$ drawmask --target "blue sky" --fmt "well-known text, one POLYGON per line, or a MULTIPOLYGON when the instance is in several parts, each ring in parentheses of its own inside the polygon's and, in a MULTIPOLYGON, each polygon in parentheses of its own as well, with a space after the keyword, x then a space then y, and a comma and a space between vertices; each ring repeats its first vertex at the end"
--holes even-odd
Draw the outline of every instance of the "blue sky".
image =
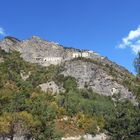
POLYGON ((57 42, 65 46, 74 47, 82 49, 86 49, 93 50, 99 53, 104 56, 106 56, 113 61, 117 63, 126 67, 129 71, 134 72, 133 64, 133 60, 136 55, 136 53, 140 48, 140 9, 140 0, 0 0, 0 38, 6 35, 14 36, 20 39, 25 39, 35 35, 47 40, 57 42))

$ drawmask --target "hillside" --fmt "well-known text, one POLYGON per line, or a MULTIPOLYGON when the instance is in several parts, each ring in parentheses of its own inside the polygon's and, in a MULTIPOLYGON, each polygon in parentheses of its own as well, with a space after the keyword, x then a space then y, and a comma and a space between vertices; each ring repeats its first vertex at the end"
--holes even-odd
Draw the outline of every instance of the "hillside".
POLYGON ((122 86, 122 82, 126 80, 129 80, 129 78, 133 77, 126 69, 110 61, 106 58, 95 52, 86 50, 82 50, 71 48, 67 48, 57 44, 58 43, 50 42, 41 39, 38 37, 33 36, 33 37, 27 40, 20 41, 20 40, 13 37, 5 37, 5 39, 0 42, 0 44, 1 48, 8 52, 12 50, 18 51, 21 53, 21 57, 26 61, 44 66, 48 66, 52 64, 55 65, 61 65, 64 69, 63 74, 69 76, 75 77, 78 83, 78 86, 82 88, 85 86, 92 89, 97 92, 104 95, 111 95, 120 93, 122 98, 134 98, 131 91, 126 87, 122 86))
POLYGON ((139 118, 140 113, 139 108, 140 94, 140 88, 139 79, 130 73, 124 68, 111 61, 97 53, 92 51, 75 49, 76 48, 68 48, 53 42, 48 42, 37 37, 33 37, 27 40, 21 40, 11 37, 5 37, 0 43, 0 112, 0 138, 9 138, 12 140, 15 138, 24 140, 33 138, 37 140, 56 140, 61 139, 62 136, 68 137, 89 134, 95 135, 96 134, 104 133, 112 139, 131 139, 137 137, 139 138, 140 133, 139 118))

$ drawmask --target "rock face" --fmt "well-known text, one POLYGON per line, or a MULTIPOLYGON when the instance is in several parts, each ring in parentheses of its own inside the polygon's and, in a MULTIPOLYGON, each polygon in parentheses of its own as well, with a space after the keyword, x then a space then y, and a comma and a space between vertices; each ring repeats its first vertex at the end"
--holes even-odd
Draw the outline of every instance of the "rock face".
POLYGON ((21 77, 24 81, 28 79, 31 73, 32 72, 25 73, 27 72, 21 71, 20 74, 21 77))
MULTIPOLYGON (((130 98, 128 99, 134 98, 132 94, 126 87, 122 86, 121 82, 128 76, 132 75, 124 68, 112 62, 111 61, 95 52, 85 50, 85 51, 77 49, 71 48, 66 48, 61 45, 59 45, 56 43, 43 40, 38 37, 33 36, 32 38, 26 40, 20 41, 20 40, 13 37, 7 37, 0 41, 0 48, 6 51, 7 52, 15 50, 20 52, 23 59, 29 62, 39 64, 43 66, 48 66, 51 64, 58 65, 58 64, 62 66, 63 70, 61 74, 63 74, 66 76, 70 76, 75 77, 79 86, 79 88, 88 87, 86 88, 91 88, 96 92, 104 95, 111 96, 115 94, 121 93, 121 98, 130 98), (114 79, 115 76, 115 81, 114 79)), ((43 83, 45 84, 39 86, 44 90, 47 90, 51 88, 55 93, 59 92, 58 86, 53 83, 43 83)), ((21 74, 24 79, 28 78, 29 74, 25 76, 22 72, 21 74)))
POLYGON ((96 92, 104 95, 111 96, 115 94, 119 94, 120 93, 122 98, 133 98, 133 97, 132 93, 127 90, 129 89, 127 89, 120 84, 119 84, 115 81, 114 81, 112 76, 110 75, 98 65, 91 62, 85 62, 81 60, 75 60, 73 61, 69 61, 65 62, 64 67, 64 71, 61 73, 64 74, 66 76, 70 76, 75 77, 78 83, 79 88, 88 87, 86 88, 91 88, 96 92))
POLYGON ((53 81, 50 82, 41 84, 38 86, 40 87, 42 91, 46 92, 50 93, 49 92, 53 94, 57 94, 64 91, 64 89, 59 87, 60 86, 56 85, 57 84, 53 81))
POLYGON ((11 50, 15 50, 19 51, 20 48, 16 46, 20 46, 19 45, 21 41, 13 37, 8 37, 10 36, 6 37, 0 42, 0 45, 1 49, 6 50, 4 51, 9 52, 11 50))

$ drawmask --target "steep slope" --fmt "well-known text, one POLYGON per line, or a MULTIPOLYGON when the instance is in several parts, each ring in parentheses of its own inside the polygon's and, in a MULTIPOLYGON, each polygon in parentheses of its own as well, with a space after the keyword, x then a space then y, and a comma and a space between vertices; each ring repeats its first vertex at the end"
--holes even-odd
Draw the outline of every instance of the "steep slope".
MULTIPOLYGON (((15 139, 28 140, 26 139, 44 140, 48 139, 53 140, 61 140, 61 137, 72 137, 80 139, 86 134, 92 134, 85 136, 85 140, 91 139, 91 135, 94 135, 104 133, 112 138, 116 140, 121 139, 127 139, 133 137, 139 139, 140 132, 139 117, 140 113, 139 106, 135 106, 128 100, 120 101, 120 97, 116 94, 111 97, 103 96, 104 95, 108 95, 109 89, 112 88, 111 85, 106 85, 106 83, 116 84, 121 87, 121 82, 124 80, 119 75, 126 76, 129 78, 130 74, 124 71, 118 72, 114 64, 113 68, 109 66, 104 65, 98 60, 89 59, 80 57, 65 61, 59 65, 52 65, 45 67, 24 61, 20 56, 20 53, 15 51, 8 53, 0 49, 0 55, 1 59, 0 64, 0 139, 12 140, 15 139), (43 92, 39 86, 39 85, 46 86, 48 89, 43 92), (117 74, 120 78, 116 79, 115 75, 117 74), (51 90, 51 88, 55 88, 57 90, 51 90), (59 89, 60 93, 56 94, 59 89), (102 95, 97 94, 97 91, 102 95), (63 91, 60 91, 62 87, 63 91), (89 84, 91 80, 91 84, 89 84)), ((126 98, 127 90, 122 96, 122 98, 126 98)))
POLYGON ((133 99, 133 94, 126 88, 122 85, 118 83, 115 80, 112 74, 108 74, 103 68, 101 65, 96 64, 96 63, 91 61, 91 62, 85 59, 86 60, 76 60, 68 61, 64 63, 64 71, 61 73, 64 74, 66 76, 71 76, 76 78, 78 83, 78 85, 80 88, 84 88, 85 87, 89 89, 89 88, 93 88, 91 89, 96 92, 104 95, 111 96, 118 94, 120 94, 121 99, 122 98, 126 98, 133 99))
POLYGON ((120 98, 128 98, 132 100, 135 98, 132 93, 132 92, 128 90, 128 88, 123 86, 123 81, 132 77, 132 75, 124 68, 111 61, 95 52, 92 51, 82 50, 71 48, 66 48, 61 45, 56 44, 58 43, 50 42, 46 41, 34 36, 31 38, 27 40, 20 41, 20 40, 13 37, 8 36, 0 42, 0 47, 7 52, 15 50, 15 51, 19 51, 21 53, 21 57, 25 60, 32 63, 36 63, 43 66, 48 66, 52 64, 57 65, 61 65, 63 70, 62 74, 66 76, 70 76, 75 77, 79 86, 79 88, 91 88, 96 92, 104 95, 111 96, 120 94, 120 98))

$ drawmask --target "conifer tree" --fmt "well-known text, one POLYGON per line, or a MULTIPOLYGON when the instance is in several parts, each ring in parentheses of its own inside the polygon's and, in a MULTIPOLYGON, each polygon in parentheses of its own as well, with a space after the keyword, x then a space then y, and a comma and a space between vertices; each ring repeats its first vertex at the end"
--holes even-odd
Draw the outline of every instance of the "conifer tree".
POLYGON ((137 56, 134 60, 134 65, 137 75, 140 76, 140 51, 139 51, 137 56))

